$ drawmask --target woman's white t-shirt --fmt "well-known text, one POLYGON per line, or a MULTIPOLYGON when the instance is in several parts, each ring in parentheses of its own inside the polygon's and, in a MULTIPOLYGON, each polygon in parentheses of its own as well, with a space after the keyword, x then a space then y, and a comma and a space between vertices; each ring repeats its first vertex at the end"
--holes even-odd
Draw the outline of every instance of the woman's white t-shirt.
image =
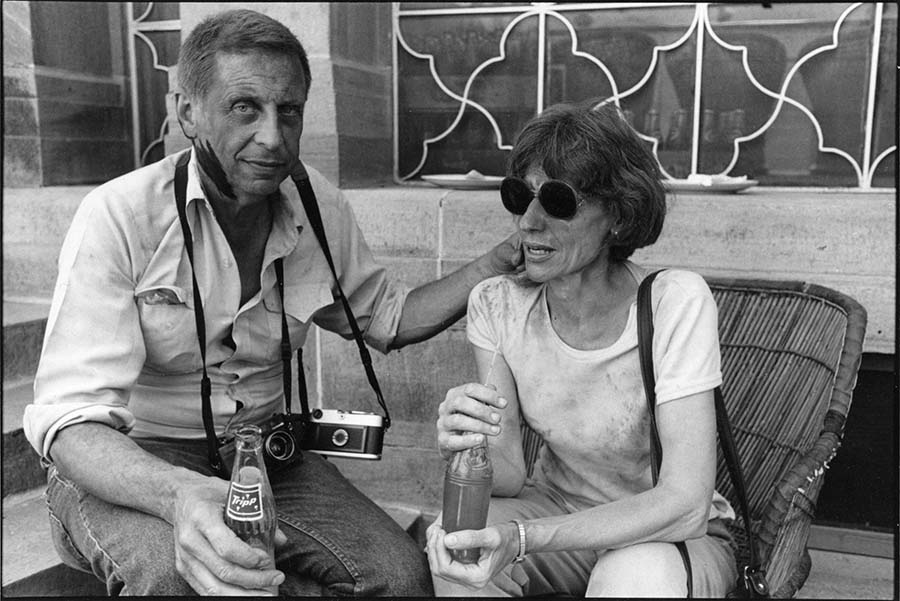
MULTIPOLYGON (((534 284, 521 276, 506 275, 487 279, 475 287, 469 296, 467 334, 470 343, 502 355, 514 375, 522 417, 545 441, 531 478, 561 493, 573 512, 638 494, 650 488, 649 421, 637 349, 636 299, 632 302, 623 334, 611 346, 596 350, 579 350, 568 345, 557 335, 550 322, 544 284, 534 284)), ((654 320, 653 357, 658 405, 714 388, 722 383, 717 325, 717 306, 707 285, 700 275, 682 270, 666 270, 651 285, 654 320)), ((714 492, 710 518, 734 518, 733 509, 718 492, 714 492)), ((627 270, 640 282, 647 270, 626 261, 627 270)))

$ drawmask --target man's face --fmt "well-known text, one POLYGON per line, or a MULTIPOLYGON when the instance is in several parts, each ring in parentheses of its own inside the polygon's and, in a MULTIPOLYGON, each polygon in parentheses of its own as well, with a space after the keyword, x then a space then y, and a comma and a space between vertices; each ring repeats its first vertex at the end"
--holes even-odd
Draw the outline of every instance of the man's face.
POLYGON ((298 160, 304 108, 307 92, 299 59, 274 53, 251 52, 239 54, 218 54, 211 84, 205 96, 201 99, 185 98, 179 106, 182 123, 186 133, 191 136, 202 168, 222 193, 237 199, 243 205, 261 201, 276 190, 298 160))

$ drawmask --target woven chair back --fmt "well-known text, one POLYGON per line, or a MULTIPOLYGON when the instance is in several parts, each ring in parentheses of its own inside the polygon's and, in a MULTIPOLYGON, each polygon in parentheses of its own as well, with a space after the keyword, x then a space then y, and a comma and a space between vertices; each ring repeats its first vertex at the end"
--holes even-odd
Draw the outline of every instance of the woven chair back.
MULTIPOLYGON (((722 388, 743 469, 747 475, 747 494, 752 516, 758 519, 771 494, 771 488, 811 446, 823 427, 826 414, 831 408, 832 395, 847 327, 847 315, 840 307, 817 295, 789 289, 765 289, 712 285, 712 291, 719 307, 719 328, 724 382, 722 388)), ((733 488, 724 461, 720 456, 716 486, 727 498, 733 498, 733 488)), ((842 413, 845 417, 849 407, 842 407, 842 413)))

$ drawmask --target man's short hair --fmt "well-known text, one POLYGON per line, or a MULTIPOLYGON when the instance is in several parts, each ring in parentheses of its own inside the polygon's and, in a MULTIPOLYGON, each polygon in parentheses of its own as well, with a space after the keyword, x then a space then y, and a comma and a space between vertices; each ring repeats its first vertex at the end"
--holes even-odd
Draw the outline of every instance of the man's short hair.
POLYGON ((258 12, 246 9, 236 9, 215 14, 206 18, 195 27, 181 46, 178 62, 178 81, 181 91, 193 97, 204 98, 209 89, 216 66, 216 53, 232 53, 239 54, 257 51, 274 53, 297 58, 302 68, 307 94, 311 83, 311 74, 307 55, 300 41, 286 26, 274 19, 258 12))

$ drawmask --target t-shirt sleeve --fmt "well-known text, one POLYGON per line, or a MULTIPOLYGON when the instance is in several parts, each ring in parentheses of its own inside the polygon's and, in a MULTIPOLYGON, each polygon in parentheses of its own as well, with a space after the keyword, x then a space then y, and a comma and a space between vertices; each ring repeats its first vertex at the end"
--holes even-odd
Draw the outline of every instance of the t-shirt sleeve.
POLYGON ((469 342, 478 347, 491 351, 500 348, 500 339, 498 331, 498 324, 494 321, 497 317, 496 312, 490 310, 496 303, 496 296, 502 289, 497 285, 500 281, 493 279, 495 281, 487 280, 481 282, 473 288, 468 299, 466 332, 469 342))
POLYGON ((670 270, 657 278, 653 285, 654 311, 654 331, 653 350, 657 400, 658 404, 712 389, 722 383, 721 362, 718 336, 717 305, 708 286, 701 276, 692 272, 670 270))

